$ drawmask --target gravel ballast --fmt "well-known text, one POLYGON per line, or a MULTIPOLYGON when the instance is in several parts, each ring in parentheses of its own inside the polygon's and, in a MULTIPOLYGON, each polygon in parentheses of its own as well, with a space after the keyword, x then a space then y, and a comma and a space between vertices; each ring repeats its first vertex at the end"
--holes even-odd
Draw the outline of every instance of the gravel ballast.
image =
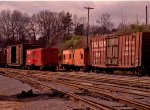
POLYGON ((80 105, 79 104, 72 101, 71 100, 58 97, 54 97, 50 95, 50 92, 52 91, 47 92, 49 91, 40 90, 36 89, 25 83, 23 83, 20 81, 16 80, 12 78, 7 77, 0 75, 0 110, 72 110, 79 109, 86 110, 86 107, 84 107, 80 105), (33 93, 37 95, 36 96, 27 98, 19 99, 15 96, 23 91, 26 91, 31 90, 32 88, 33 93))

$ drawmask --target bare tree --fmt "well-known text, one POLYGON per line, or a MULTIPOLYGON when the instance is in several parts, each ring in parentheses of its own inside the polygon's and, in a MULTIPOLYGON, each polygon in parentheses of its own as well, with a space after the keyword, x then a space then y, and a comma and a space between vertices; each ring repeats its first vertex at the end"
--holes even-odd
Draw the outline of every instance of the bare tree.
POLYGON ((49 40, 50 44, 54 45, 56 42, 57 41, 63 39, 65 31, 63 25, 64 27, 63 21, 65 17, 65 13, 63 12, 59 12, 61 13, 54 13, 54 20, 52 33, 51 36, 52 34, 50 41, 49 40))
POLYGON ((36 43, 36 38, 37 40, 39 30, 36 22, 36 15, 34 14, 33 13, 32 17, 31 17, 27 27, 28 33, 29 38, 30 36, 31 42, 32 43, 36 43))
POLYGON ((1 36, 3 36, 6 40, 7 41, 6 44, 7 45, 19 43, 23 43, 24 41, 27 37, 27 31, 26 27, 27 27, 29 20, 29 16, 28 18, 27 14, 23 14, 20 12, 16 10, 12 12, 8 10, 3 10, 2 12, 1 10, 0 17, 0 30, 1 36))
POLYGON ((52 22, 54 21, 53 14, 53 13, 47 10, 39 12, 36 16, 36 20, 39 30, 39 35, 44 38, 40 40, 44 40, 42 42, 44 43, 43 46, 47 46, 49 42, 50 37, 51 37, 50 33, 52 29, 52 22))
POLYGON ((76 13, 73 17, 73 23, 75 27, 78 25, 79 21, 77 16, 76 13))
POLYGON ((39 38, 44 41, 42 41, 43 43, 43 47, 48 46, 53 46, 59 38, 63 36, 64 28, 64 26, 63 21, 65 17, 65 13, 63 12, 57 13, 46 10, 44 11, 42 11, 37 14, 36 15, 36 21, 39 31, 38 35, 44 38, 39 38))
POLYGON ((12 44, 11 43, 11 31, 12 27, 11 16, 11 11, 9 10, 3 10, 2 12, 1 10, 0 17, 0 34, 2 38, 0 39, 6 39, 7 43, 6 41, 6 45, 12 44))
POLYGON ((128 24, 127 23, 127 19, 124 14, 121 8, 121 21, 118 26, 118 29, 121 30, 125 30, 126 29, 128 24))
POLYGON ((20 12, 16 10, 14 12, 13 10, 12 17, 12 21, 14 24, 15 38, 15 39, 19 41, 19 43, 24 43, 25 39, 26 40, 28 36, 28 29, 27 29, 30 19, 27 14, 23 14, 20 12))
POLYGON ((135 22, 138 26, 140 24, 141 18, 140 19, 139 14, 136 15, 136 20, 135 22))
POLYGON ((104 13, 100 16, 99 17, 96 22, 99 24, 100 24, 101 32, 103 34, 105 34, 110 33, 114 25, 111 21, 110 14, 106 13, 104 13))

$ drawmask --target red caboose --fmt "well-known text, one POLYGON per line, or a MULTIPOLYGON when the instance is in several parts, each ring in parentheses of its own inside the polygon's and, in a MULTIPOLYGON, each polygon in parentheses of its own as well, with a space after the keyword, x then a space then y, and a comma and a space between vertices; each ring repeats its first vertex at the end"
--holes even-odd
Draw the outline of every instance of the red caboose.
POLYGON ((29 70, 30 69, 34 67, 39 67, 41 71, 42 70, 47 70, 45 69, 55 70, 58 65, 58 49, 56 48, 39 48, 35 49, 30 49, 26 51, 27 56, 26 61, 26 66, 29 70))

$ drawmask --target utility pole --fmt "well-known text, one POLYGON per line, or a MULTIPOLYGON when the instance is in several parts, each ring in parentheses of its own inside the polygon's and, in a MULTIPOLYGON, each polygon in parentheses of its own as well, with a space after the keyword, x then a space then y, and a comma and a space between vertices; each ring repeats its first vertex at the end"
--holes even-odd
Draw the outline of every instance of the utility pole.
POLYGON ((83 7, 88 10, 88 17, 87 30, 87 47, 89 47, 88 39, 89 29, 89 13, 90 9, 94 9, 95 8, 87 7, 83 7))
POLYGON ((92 8, 93 9, 95 8, 87 7, 83 7, 88 10, 88 17, 87 30, 87 49, 86 47, 87 51, 87 58, 86 71, 89 71, 90 69, 90 56, 89 47, 89 43, 88 42, 90 41, 88 41, 89 27, 89 12, 92 8))
POLYGON ((147 5, 146 7, 146 27, 148 22, 147 15, 147 5))

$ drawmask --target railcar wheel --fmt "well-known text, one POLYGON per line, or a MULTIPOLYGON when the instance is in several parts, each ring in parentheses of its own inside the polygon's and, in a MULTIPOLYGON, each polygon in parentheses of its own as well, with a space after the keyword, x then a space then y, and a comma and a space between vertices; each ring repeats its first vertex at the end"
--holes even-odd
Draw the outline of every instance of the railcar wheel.
POLYGON ((95 70, 96 73, 100 73, 100 71, 97 67, 95 70))
POLYGON ((44 66, 40 66, 40 71, 43 71, 44 70, 44 66))
POLYGON ((27 68, 29 70, 31 70, 31 66, 28 65, 27 68))
POLYGON ((29 68, 28 67, 26 64, 24 67, 25 70, 29 68))
POLYGON ((54 65, 50 66, 50 71, 56 71, 56 67, 57 66, 54 65))
POLYGON ((9 68, 9 65, 7 64, 4 66, 7 68, 9 68))

